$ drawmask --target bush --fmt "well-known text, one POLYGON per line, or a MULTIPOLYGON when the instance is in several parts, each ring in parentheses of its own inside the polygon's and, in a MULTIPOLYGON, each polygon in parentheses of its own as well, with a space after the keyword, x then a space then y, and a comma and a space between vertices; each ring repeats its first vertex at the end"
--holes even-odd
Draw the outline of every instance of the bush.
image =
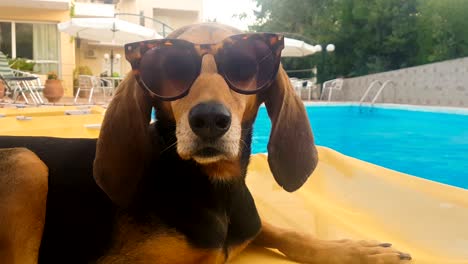
POLYGON ((23 58, 16 58, 14 59, 9 59, 8 63, 12 69, 15 69, 20 71, 33 72, 35 64, 35 63, 27 59, 23 58))
POLYGON ((93 75, 93 74, 91 70, 88 66, 80 66, 76 68, 75 68, 73 72, 73 81, 74 87, 78 86, 78 76, 81 75, 93 75))

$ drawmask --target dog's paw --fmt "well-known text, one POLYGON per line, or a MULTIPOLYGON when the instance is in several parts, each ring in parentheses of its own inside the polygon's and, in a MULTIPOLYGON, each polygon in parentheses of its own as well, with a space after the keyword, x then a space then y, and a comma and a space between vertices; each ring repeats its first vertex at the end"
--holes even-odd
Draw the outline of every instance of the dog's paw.
POLYGON ((391 247, 391 243, 382 243, 374 241, 362 241, 348 240, 328 241, 304 238, 306 239, 291 243, 286 247, 279 250, 292 260, 302 263, 317 264, 391 264, 406 264, 410 262, 411 258, 409 254, 401 252, 391 247))

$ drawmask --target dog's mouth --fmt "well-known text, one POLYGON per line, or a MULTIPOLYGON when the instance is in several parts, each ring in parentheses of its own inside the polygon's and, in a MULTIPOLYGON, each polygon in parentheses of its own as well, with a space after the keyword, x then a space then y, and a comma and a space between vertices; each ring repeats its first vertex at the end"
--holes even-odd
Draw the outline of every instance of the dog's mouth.
POLYGON ((217 162, 223 159, 226 159, 226 156, 224 152, 214 147, 209 146, 211 147, 203 147, 194 152, 192 156, 193 160, 194 160, 198 163, 203 164, 207 164, 217 162))
POLYGON ((217 148, 211 147, 204 147, 195 152, 194 156, 203 157, 210 157, 222 155, 224 154, 219 150, 217 148))

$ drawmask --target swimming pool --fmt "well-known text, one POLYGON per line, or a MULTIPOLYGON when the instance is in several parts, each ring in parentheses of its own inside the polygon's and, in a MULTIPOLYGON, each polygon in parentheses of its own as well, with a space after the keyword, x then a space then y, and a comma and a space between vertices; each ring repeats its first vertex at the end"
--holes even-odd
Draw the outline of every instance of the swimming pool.
MULTIPOLYGON (((354 105, 343 105, 331 106, 321 105, 317 106, 305 106, 312 126, 317 145, 329 147, 344 154, 398 171, 435 181, 468 189, 468 111, 464 114, 459 114, 374 107, 361 107, 354 105)), ((261 107, 254 128, 254 133, 252 149, 253 153, 265 152, 269 136, 271 125, 267 115, 265 107, 261 107)))

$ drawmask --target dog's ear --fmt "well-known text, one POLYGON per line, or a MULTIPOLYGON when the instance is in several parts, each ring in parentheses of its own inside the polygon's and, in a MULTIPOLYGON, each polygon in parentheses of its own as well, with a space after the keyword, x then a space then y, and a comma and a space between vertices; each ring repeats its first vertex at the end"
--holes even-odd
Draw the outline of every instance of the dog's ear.
POLYGON ((290 81, 286 73, 280 64, 280 68, 275 81, 272 85, 266 92, 265 103, 272 125, 271 133, 268 145, 268 160, 271 171, 277 183, 286 190, 290 192, 294 191, 301 187, 316 167, 318 160, 318 155, 314 143, 314 139, 306 112, 301 99, 297 97, 290 81))
POLYGON ((132 197, 137 188, 138 184, 149 158, 151 149, 151 141, 149 135, 149 127, 151 111, 151 102, 138 85, 133 74, 129 74, 127 78, 120 84, 113 99, 110 104, 106 112, 97 144, 96 156, 94 162, 93 174, 97 183, 112 200, 117 204, 121 206, 126 206, 132 197))

